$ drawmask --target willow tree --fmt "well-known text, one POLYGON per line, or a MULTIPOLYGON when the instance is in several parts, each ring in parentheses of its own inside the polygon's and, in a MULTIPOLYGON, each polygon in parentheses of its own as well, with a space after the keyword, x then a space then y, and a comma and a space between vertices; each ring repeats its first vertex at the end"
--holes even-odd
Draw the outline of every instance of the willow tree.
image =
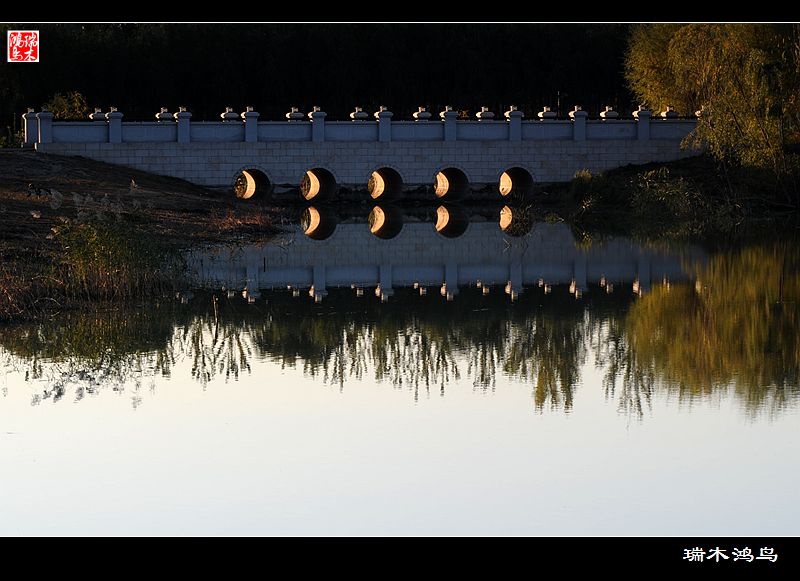
POLYGON ((626 77, 633 91, 642 102, 660 111, 670 104, 687 116, 701 110, 696 136, 718 159, 747 166, 768 169, 781 179, 799 172, 797 149, 800 144, 800 117, 798 113, 800 94, 800 26, 760 24, 659 24, 633 27, 626 58, 626 77))

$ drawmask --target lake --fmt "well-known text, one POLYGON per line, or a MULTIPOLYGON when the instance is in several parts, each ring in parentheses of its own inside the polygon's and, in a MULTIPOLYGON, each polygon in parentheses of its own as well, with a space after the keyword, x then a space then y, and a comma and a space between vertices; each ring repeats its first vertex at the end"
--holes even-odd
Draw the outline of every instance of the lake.
POLYGON ((267 246, 198 249, 187 258, 198 287, 149 304, 118 304, 87 312, 62 313, 51 321, 0 328, 0 535, 795 535, 800 514, 793 496, 800 484, 797 461, 800 384, 800 252, 794 239, 778 238, 708 244, 608 237, 586 242, 562 222, 522 222, 511 209, 480 215, 452 207, 415 218, 386 207, 368 217, 341 218, 322 208, 307 211, 267 246))

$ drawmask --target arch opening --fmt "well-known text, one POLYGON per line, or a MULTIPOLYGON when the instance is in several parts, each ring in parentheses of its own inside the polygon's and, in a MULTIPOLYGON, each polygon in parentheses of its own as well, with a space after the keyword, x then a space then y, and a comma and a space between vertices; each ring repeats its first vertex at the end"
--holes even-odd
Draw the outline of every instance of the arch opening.
POLYGON ((508 206, 504 206, 501 210, 499 224, 502 231, 506 234, 513 237, 520 237, 526 235, 531 231, 533 223, 530 212, 523 208, 519 208, 508 206))
POLYGON ((310 206, 303 211, 300 220, 300 224, 306 236, 314 240, 324 240, 330 237, 334 232, 338 223, 338 218, 330 209, 324 208, 319 208, 310 206))
POLYGON ((403 185, 403 180, 399 173, 392 168, 387 167, 383 167, 372 172, 367 185, 369 193, 372 199, 379 200, 397 199, 401 193, 403 185))
POLYGON ((458 168, 451 167, 442 170, 436 174, 434 186, 436 197, 443 200, 454 200, 462 198, 466 195, 469 187, 469 183, 466 174, 458 168))
POLYGON ((396 237, 401 231, 403 227, 402 213, 397 207, 385 205, 381 206, 376 205, 369 214, 368 221, 370 232, 379 238, 386 240, 396 237))
POLYGON ((469 225, 469 219, 465 210, 461 207, 449 205, 440 205, 436 211, 436 221, 435 228, 438 233, 448 238, 456 238, 464 234, 469 225))
POLYGON ((265 174, 258 169, 243 169, 237 176, 234 185, 234 192, 237 198, 244 200, 249 200, 258 197, 263 197, 268 196, 271 192, 272 186, 269 180, 265 174))
POLYGON ((512 195, 526 196, 532 194, 534 182, 533 177, 528 171, 523 168, 518 167, 514 167, 507 170, 501 175, 499 183, 499 190, 503 198, 512 195))
POLYGON ((331 172, 323 168, 314 168, 307 171, 302 178, 300 186, 300 192, 303 198, 308 201, 317 201, 331 199, 335 194, 338 188, 335 178, 331 172))

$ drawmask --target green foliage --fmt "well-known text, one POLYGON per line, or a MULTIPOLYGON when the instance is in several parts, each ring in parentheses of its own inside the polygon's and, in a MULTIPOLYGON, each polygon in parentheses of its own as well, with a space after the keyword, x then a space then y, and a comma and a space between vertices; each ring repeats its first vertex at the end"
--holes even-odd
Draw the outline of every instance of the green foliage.
POLYGON ((77 91, 72 91, 64 95, 58 92, 50 98, 43 106, 43 107, 52 112, 55 120, 75 120, 86 121, 90 112, 86 99, 82 94, 77 91))
POLYGON ((172 289, 180 281, 181 265, 175 253, 152 237, 141 235, 134 226, 126 222, 95 222, 85 223, 68 221, 54 228, 55 239, 61 244, 58 272, 53 274, 63 281, 64 291, 69 295, 92 299, 125 299, 149 296, 172 289))
POLYGON ((709 156, 704 155, 675 162, 625 167, 594 175, 587 171, 578 172, 573 180, 562 188, 572 208, 567 220, 577 240, 601 238, 610 235, 628 235, 640 240, 669 239, 684 239, 730 232, 740 224, 746 215, 754 209, 761 196, 769 197, 775 193, 764 180, 756 177, 758 170, 747 170, 742 176, 730 172, 729 183, 738 186, 740 195, 736 200, 730 196, 717 171, 717 163, 709 156))
POLYGON ((657 24, 636 27, 632 30, 626 60, 626 76, 631 87, 640 100, 659 111, 671 104, 686 116, 702 109, 694 139, 695 144, 702 145, 725 164, 733 163, 755 168, 768 168, 787 193, 785 198, 796 205, 800 199, 795 189, 798 166, 797 149, 800 144, 800 116, 797 109, 800 96, 800 27, 762 24, 657 24))

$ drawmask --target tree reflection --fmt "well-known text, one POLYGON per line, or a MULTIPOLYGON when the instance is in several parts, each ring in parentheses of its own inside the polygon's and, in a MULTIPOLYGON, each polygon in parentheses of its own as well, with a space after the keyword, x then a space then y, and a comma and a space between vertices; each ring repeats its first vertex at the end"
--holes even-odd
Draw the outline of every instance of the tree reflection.
POLYGON ((685 400, 730 390, 753 412, 764 408, 778 410, 798 394, 800 347, 798 312, 800 251, 790 243, 754 246, 712 256, 706 265, 689 265, 697 283, 656 285, 641 298, 621 289, 613 293, 587 291, 579 301, 561 287, 548 294, 530 287, 512 303, 504 293, 465 288, 452 303, 433 293, 422 296, 410 289, 398 289, 389 303, 335 288, 321 304, 284 292, 269 292, 255 304, 201 293, 187 305, 174 302, 68 314, 53 322, 0 328, 1 366, 22 369, 30 379, 44 379, 46 387, 33 400, 60 399, 72 388, 77 400, 105 385, 121 391, 132 384, 135 391, 147 377, 170 375, 179 362, 188 362, 192 378, 204 385, 218 378, 235 379, 243 373, 254 373, 254 359, 268 360, 344 389, 349 378, 370 379, 412 392, 415 398, 433 393, 444 394, 449 384, 466 376, 480 390, 494 389, 498 374, 530 384, 534 408, 571 411, 583 368, 591 355, 603 375, 603 389, 622 414, 641 418, 658 390, 675 391, 685 400))
POLYGON ((767 403, 774 408, 784 406, 788 394, 797 394, 800 365, 800 338, 798 334, 800 287, 800 251, 791 241, 766 245, 751 246, 732 253, 713 256, 706 266, 695 266, 696 284, 662 285, 644 297, 631 310, 626 326, 635 367, 653 374, 683 397, 691 398, 731 386, 750 410, 759 409, 767 403))
POLYGON ((10 370, 24 370, 26 380, 39 381, 45 386, 40 393, 32 394, 32 403, 36 404, 47 399, 58 401, 70 390, 74 390, 74 399, 78 400, 104 387, 123 392, 126 385, 136 392, 141 386, 143 378, 156 375, 168 376, 174 361, 174 351, 170 348, 175 321, 171 315, 176 314, 170 304, 154 304, 147 310, 114 309, 67 313, 55 321, 13 326, 0 326, 0 342, 5 359, 0 361, 0 367, 10 370))

